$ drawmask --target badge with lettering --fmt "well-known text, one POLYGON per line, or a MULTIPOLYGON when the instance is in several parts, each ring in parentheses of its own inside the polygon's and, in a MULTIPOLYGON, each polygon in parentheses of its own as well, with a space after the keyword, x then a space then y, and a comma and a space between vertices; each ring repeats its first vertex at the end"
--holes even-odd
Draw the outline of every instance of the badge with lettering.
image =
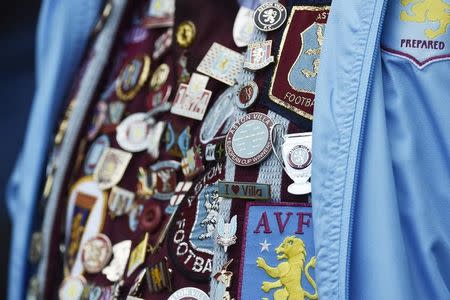
POLYGON ((264 184, 249 182, 234 182, 218 181, 218 188, 219 196, 226 198, 253 199, 251 200, 267 200, 271 199, 271 189, 269 184, 264 184))
POLYGON ((127 277, 129 277, 140 265, 144 263, 147 251, 148 235, 148 233, 145 233, 144 238, 132 251, 130 255, 130 257, 128 265, 127 277))
POLYGON ((96 273, 101 271, 108 263, 112 255, 112 247, 110 239, 106 235, 102 234, 98 234, 88 240, 83 244, 81 256, 84 269, 87 273, 96 273))
POLYGON ((181 83, 178 88, 177 92, 172 104, 171 113, 193 119, 198 120, 202 120, 207 108, 212 92, 205 89, 194 97, 188 94, 187 95, 188 84, 181 83))
POLYGON ((125 64, 116 80, 116 93, 118 98, 124 101, 129 101, 133 99, 138 93, 142 87, 145 83, 148 77, 150 69, 150 58, 146 55, 142 55, 135 57, 125 64))
POLYGON ((234 109, 233 105, 235 94, 235 87, 229 87, 223 92, 213 104, 201 125, 200 134, 200 141, 204 144, 206 144, 213 140, 217 134, 221 129, 228 119, 233 115, 234 109))
POLYGON ((87 137, 89 141, 93 140, 97 135, 102 127, 106 119, 107 109, 107 105, 105 101, 101 101, 97 103, 96 109, 93 118, 88 129, 87 137))
POLYGON ((121 216, 130 212, 133 206, 135 195, 134 193, 125 189, 115 186, 111 190, 109 197, 108 204, 109 209, 111 213, 114 217, 117 216, 121 216))
POLYGON ((105 122, 103 124, 102 131, 107 133, 116 131, 115 130, 117 125, 120 121, 124 113, 125 109, 125 103, 124 103, 120 101, 113 101, 108 104, 105 122))
POLYGON ((260 163, 262 161, 270 154, 272 148, 271 145, 271 129, 274 125, 272 120, 267 115, 257 112, 256 112, 245 115, 233 124, 226 136, 225 143, 225 147, 227 155, 236 165, 243 166, 249 166, 260 163))
POLYGON ((251 107, 255 102, 259 92, 258 85, 253 81, 251 80, 244 83, 240 86, 239 87, 237 91, 237 97, 234 98, 236 106, 241 109, 244 110, 251 107))
POLYGON ((148 288, 151 294, 160 292, 164 290, 172 291, 172 271, 168 267, 167 262, 167 258, 164 258, 163 260, 156 264, 148 268, 147 276, 146 276, 148 288))
POLYGON ((269 90, 269 104, 273 103, 286 109, 307 119, 312 120, 314 104, 316 80, 319 70, 319 66, 321 49, 324 39, 325 26, 328 15, 329 7, 294 6, 291 11, 288 23, 284 31, 278 54, 278 59, 269 90))
POLYGON ((257 203, 248 203, 246 210, 245 225, 239 278, 241 278, 238 290, 238 299, 251 299, 276 298, 280 295, 287 299, 318 299, 314 272, 316 261, 313 238, 313 223, 311 206, 296 204, 269 203, 265 204, 257 203))
POLYGON ((85 287, 87 283, 86 279, 82 276, 81 275, 77 276, 72 276, 66 277, 62 283, 61 283, 58 294, 60 300, 75 300, 82 299, 82 297, 85 287))
POLYGON ((73 276, 81 275, 83 271, 82 259, 81 255, 80 246, 85 244, 91 238, 95 236, 101 231, 105 216, 105 210, 107 202, 107 194, 101 190, 96 181, 89 175, 78 180, 71 188, 67 206, 65 230, 65 242, 66 250, 64 259, 67 268, 73 276))
POLYGON ((142 198, 146 198, 151 197, 158 200, 169 200, 174 192, 177 182, 176 172, 180 167, 180 163, 172 160, 165 161, 160 161, 151 166, 147 172, 144 168, 139 168, 137 192, 137 195, 142 198))
POLYGON ((151 124, 147 121, 147 117, 146 113, 134 113, 124 119, 116 129, 116 139, 120 147, 127 151, 132 152, 137 152, 144 151, 148 147, 150 138, 151 128, 151 124))
POLYGON ((217 243, 222 246, 224 247, 224 251, 226 252, 229 246, 233 245, 236 243, 237 239, 236 235, 237 227, 237 216, 235 215, 231 218, 229 223, 226 223, 221 215, 217 215, 217 243))
POLYGON ((170 154, 176 157, 182 158, 186 155, 188 148, 189 150, 191 140, 190 127, 182 127, 177 124, 173 125, 171 122, 167 124, 164 138, 165 142, 165 150, 170 154))
POLYGON ((382 36, 381 45, 383 52, 408 60, 418 68, 422 69, 431 63, 450 59, 450 32, 448 29, 450 22, 450 3, 445 0, 431 0, 425 1, 405 0, 391 1, 386 10, 385 22, 384 26, 386 29, 382 36))
POLYGON ((172 44, 173 34, 173 30, 174 29, 170 28, 168 30, 155 40, 154 49, 152 55, 152 59, 156 60, 163 56, 171 46, 172 44))
POLYGON ((244 6, 241 6, 236 17, 233 28, 233 37, 235 44, 239 47, 243 47, 247 46, 250 41, 251 41, 254 28, 253 18, 254 10, 251 9, 244 6))
POLYGON ((102 273, 106 276, 108 280, 112 282, 116 282, 120 280, 123 276, 130 255, 131 245, 132 244, 131 240, 125 240, 116 244, 112 247, 113 257, 111 261, 107 267, 103 268, 102 273))
POLYGON ((217 191, 217 181, 223 179, 224 175, 224 163, 219 163, 205 172, 203 177, 199 178, 194 184, 194 186, 182 202, 178 206, 174 219, 168 233, 166 244, 171 261, 180 274, 192 280, 202 282, 209 282, 212 269, 212 261, 215 242, 214 237, 219 210, 220 198, 217 191))
POLYGON ((233 258, 223 265, 221 271, 217 272, 213 277, 217 282, 217 286, 214 295, 212 295, 212 299, 217 300, 230 300, 232 299, 228 290, 226 290, 230 287, 233 274, 233 272, 227 270, 228 266, 233 262, 233 258))
POLYGON ((94 171, 93 176, 94 179, 98 184, 101 189, 104 190, 111 188, 120 182, 125 171, 132 156, 130 153, 120 150, 112 148, 105 148, 101 157, 94 171))
POLYGON ((202 60, 196 70, 218 80, 228 85, 233 86, 235 82, 237 75, 241 72, 244 59, 243 55, 235 51, 221 45, 215 42, 208 51, 204 58, 202 60))
POLYGON ((258 29, 266 32, 275 30, 281 27, 286 20, 287 16, 287 12, 285 7, 281 4, 276 1, 264 3, 257 7, 254 13, 253 18, 255 24, 258 29))
POLYGON ((143 20, 143 25, 148 28, 156 28, 169 27, 173 26, 174 22, 175 2, 174 0, 151 0, 149 6, 148 10, 143 20))
POLYGON ((187 152, 187 153, 186 157, 183 157, 181 161, 181 165, 182 171, 186 179, 190 180, 191 179, 204 170, 204 168, 202 160, 201 151, 200 147, 191 147, 187 152))
POLYGON ((93 142, 88 151, 84 162, 84 173, 87 175, 92 175, 101 156, 103 152, 106 148, 110 146, 110 143, 107 135, 102 135, 99 137, 93 142))
POLYGON ((250 43, 248 46, 243 66, 247 69, 252 70, 257 70, 261 69, 265 67, 274 61, 274 57, 272 55, 271 57, 272 40, 266 40, 266 41, 250 43))
POLYGON ((203 291, 197 288, 191 287, 186 287, 178 290, 173 293, 168 299, 169 300, 183 300, 187 299, 192 300, 210 300, 209 296, 203 291))

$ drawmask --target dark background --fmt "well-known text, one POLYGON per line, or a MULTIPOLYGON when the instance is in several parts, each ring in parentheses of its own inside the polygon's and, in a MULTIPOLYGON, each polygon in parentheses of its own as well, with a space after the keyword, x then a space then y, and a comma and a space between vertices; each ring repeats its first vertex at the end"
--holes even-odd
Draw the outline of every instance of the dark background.
POLYGON ((5 187, 21 146, 32 101, 34 90, 35 38, 37 20, 41 1, 33 0, 2 0, 0 4, 0 119, 0 226, 0 299, 6 299, 6 291, 8 267, 8 260, 10 249, 10 237, 11 225, 5 205, 5 187))

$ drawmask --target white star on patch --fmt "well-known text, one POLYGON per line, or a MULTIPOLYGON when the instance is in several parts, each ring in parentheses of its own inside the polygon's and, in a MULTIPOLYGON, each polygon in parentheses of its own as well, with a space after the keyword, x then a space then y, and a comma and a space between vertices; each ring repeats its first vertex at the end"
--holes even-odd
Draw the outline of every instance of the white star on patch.
POLYGON ((268 251, 269 251, 269 246, 272 244, 268 243, 267 242, 266 238, 263 243, 259 243, 261 246, 261 251, 259 252, 268 251))

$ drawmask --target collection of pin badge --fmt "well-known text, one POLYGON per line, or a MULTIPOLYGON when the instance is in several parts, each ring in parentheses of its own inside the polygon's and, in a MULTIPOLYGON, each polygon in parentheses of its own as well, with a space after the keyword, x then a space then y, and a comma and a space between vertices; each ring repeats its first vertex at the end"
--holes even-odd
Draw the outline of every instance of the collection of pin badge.
MULTIPOLYGON (((215 249, 220 248, 226 253, 243 243, 239 236, 241 218, 236 214, 228 217, 221 214, 221 206, 225 199, 249 203, 256 202, 269 207, 272 197, 272 184, 247 181, 225 181, 226 166, 230 163, 239 168, 254 170, 273 153, 287 175, 293 182, 286 190, 293 195, 310 194, 311 154, 312 144, 311 133, 282 133, 278 129, 288 130, 258 109, 258 98, 263 98, 262 90, 254 80, 236 81, 242 72, 256 73, 275 62, 272 52, 272 40, 252 41, 254 31, 270 32, 282 28, 288 16, 285 6, 277 2, 266 2, 254 8, 241 7, 237 14, 233 30, 233 37, 237 47, 245 48, 245 54, 229 48, 217 42, 213 43, 193 72, 188 66, 191 54, 190 50, 198 41, 199 30, 193 20, 182 20, 174 27, 174 1, 152 0, 138 27, 128 31, 125 41, 129 43, 141 43, 154 33, 149 30, 159 28, 150 56, 142 52, 121 60, 121 65, 111 83, 112 91, 105 92, 98 103, 86 135, 89 142, 82 167, 83 177, 72 185, 68 194, 64 247, 65 278, 59 288, 59 298, 64 299, 125 299, 137 299, 163 293, 171 300, 192 299, 236 299, 231 290, 232 278, 238 276, 229 269, 237 270, 240 262, 232 259, 218 266, 214 264, 215 249), (180 54, 173 64, 167 59, 173 39, 180 54), (105 277, 110 285, 98 286, 91 282, 93 273, 105 277), (212 282, 218 287, 209 295, 196 285, 212 282), (211 80, 225 89, 219 95, 207 87, 211 80), (120 239, 115 238, 114 231, 122 224, 128 224, 120 235, 120 239), (136 99, 145 99, 145 110, 135 104, 136 99)), ((38 233, 33 235, 30 261, 39 261, 39 244, 42 237, 38 233)), ((287 224, 290 216, 284 222, 277 217, 278 225, 287 224)), ((268 233, 266 219, 262 218, 262 225, 268 233)), ((267 250, 269 245, 264 239, 264 246, 267 250)))

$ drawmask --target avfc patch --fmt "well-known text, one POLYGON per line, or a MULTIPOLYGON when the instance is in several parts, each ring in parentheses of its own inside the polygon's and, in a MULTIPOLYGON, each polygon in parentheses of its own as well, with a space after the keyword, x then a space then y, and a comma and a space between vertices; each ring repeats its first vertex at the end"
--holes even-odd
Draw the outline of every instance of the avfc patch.
POLYGON ((297 203, 281 204, 269 204, 249 203, 247 207, 244 231, 244 237, 241 257, 239 294, 238 299, 246 300, 255 299, 318 299, 317 288, 314 273, 316 262, 313 240, 313 223, 311 207, 297 203))
POLYGON ((450 34, 448 28, 450 21, 450 2, 445 0, 398 0, 389 2, 386 15, 382 41, 382 50, 393 55, 407 59, 420 69, 422 69, 431 63, 450 59, 450 34))
MULTIPOLYGON (((268 94, 269 94, 268 106, 272 109, 273 105, 281 106, 288 115, 296 114, 312 121, 314 104, 316 79, 318 74, 321 48, 324 40, 325 24, 328 17, 329 7, 293 6, 280 44, 277 63, 271 82, 268 94)), ((275 109, 278 113, 280 109, 275 109)))
POLYGON ((201 282, 209 282, 212 269, 212 263, 214 244, 214 235, 218 218, 219 206, 221 199, 218 194, 218 188, 217 181, 224 179, 224 163, 219 163, 207 170, 202 178, 195 182, 192 189, 192 193, 188 193, 184 200, 180 203, 168 233, 167 242, 167 247, 170 259, 178 272, 191 280, 201 282))

